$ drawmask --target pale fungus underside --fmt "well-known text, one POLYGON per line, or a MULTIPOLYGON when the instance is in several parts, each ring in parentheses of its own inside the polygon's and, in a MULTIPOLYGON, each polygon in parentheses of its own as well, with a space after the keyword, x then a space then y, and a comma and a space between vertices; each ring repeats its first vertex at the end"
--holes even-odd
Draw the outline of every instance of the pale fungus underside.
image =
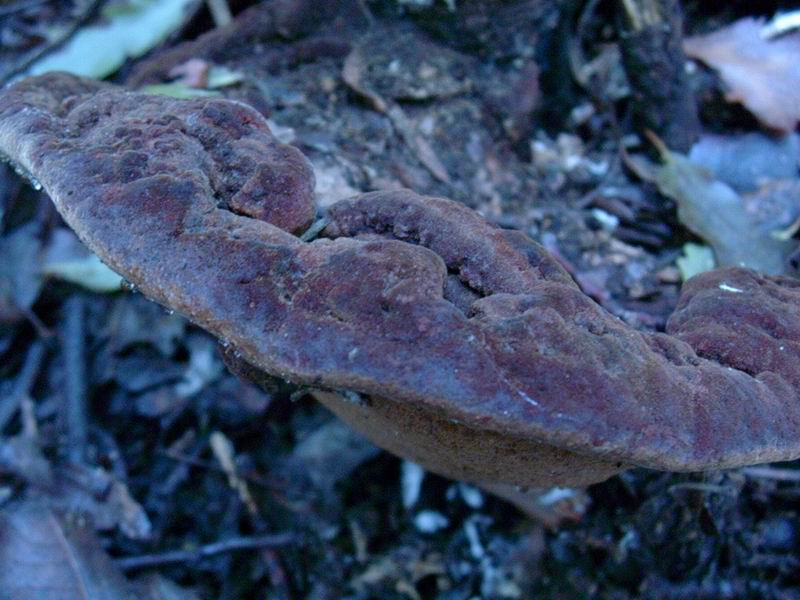
POLYGON ((800 281, 762 275, 743 269, 716 270, 691 279, 686 285, 665 333, 637 332, 589 299, 543 248, 520 233, 501 230, 458 203, 404 191, 369 193, 332 205, 324 231, 310 243, 297 237, 314 219, 313 172, 301 152, 276 141, 261 115, 243 104, 217 99, 180 100, 139 94, 60 73, 24 80, 0 93, 0 152, 43 186, 66 221, 101 258, 149 297, 182 313, 229 345, 228 360, 314 389, 325 404, 380 445, 443 474, 479 482, 523 485, 578 484, 602 480, 630 465, 677 471, 705 470, 800 457, 800 281))

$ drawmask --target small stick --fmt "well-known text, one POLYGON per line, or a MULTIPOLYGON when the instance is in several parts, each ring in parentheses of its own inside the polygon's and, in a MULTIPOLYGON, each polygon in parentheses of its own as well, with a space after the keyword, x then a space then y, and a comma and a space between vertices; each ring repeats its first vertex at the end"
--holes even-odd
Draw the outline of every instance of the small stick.
POLYGON ((119 558, 114 561, 123 571, 131 571, 170 564, 192 562, 215 555, 237 551, 267 548, 274 548, 289 545, 297 540, 297 535, 288 532, 262 536, 234 538, 201 546, 192 550, 178 550, 152 554, 119 558))
POLYGON ((34 328, 38 336, 44 339, 50 338, 53 334, 31 308, 24 308, 21 312, 28 320, 34 328))
POLYGON ((57 49, 64 44, 86 23, 95 15, 101 4, 101 0, 90 0, 84 9, 70 24, 65 31, 51 40, 43 43, 36 49, 31 52, 18 63, 12 66, 0 75, 0 86, 5 83, 13 77, 25 71, 35 62, 44 56, 57 49))
POLYGON ((714 494, 714 493, 734 496, 738 495, 738 490, 732 487, 699 482, 683 482, 671 486, 667 489, 670 493, 681 490, 687 490, 705 493, 714 494))
POLYGON ((367 23, 370 28, 374 27, 375 23, 375 18, 372 12, 368 6, 366 0, 357 0, 358 7, 360 11, 363 15, 367 21, 367 23))
POLYGON ((740 469, 741 473, 748 477, 766 479, 771 479, 776 481, 793 482, 800 482, 800 470, 781 468, 766 466, 755 466, 753 467, 747 467, 740 469))
POLYGON ((67 437, 67 454, 70 462, 79 463, 83 461, 87 438, 86 375, 85 336, 85 304, 82 296, 76 295, 66 301, 64 307, 65 312, 62 336, 62 350, 64 358, 65 376, 65 402, 67 437))
POLYGON ((330 219, 325 216, 314 221, 304 233, 300 237, 300 239, 305 242, 309 242, 317 238, 317 237, 330 223, 330 219))
MULTIPOLYGON (((156 453, 164 456, 176 462, 222 474, 226 474, 225 470, 218 464, 192 456, 184 455, 171 448, 164 450, 157 450, 156 453)), ((240 474, 241 478, 255 485, 268 489, 273 490, 275 485, 266 480, 254 475, 240 474)))
POLYGON ((241 500, 245 505, 252 516, 258 518, 259 514, 258 508, 248 488, 246 481, 239 476, 237 467, 235 461, 235 451, 233 445, 227 437, 220 432, 216 431, 211 434, 210 443, 214 456, 216 457, 227 476, 230 487, 237 492, 241 500))
POLYGON ((19 12, 45 4, 48 0, 21 0, 17 2, 10 2, 0 5, 0 16, 5 16, 19 12))
POLYGON ((31 347, 29 351, 13 389, 10 395, 0 401, 0 432, 5 428, 8 423, 13 417, 19 408, 23 399, 29 395, 32 386, 39 372, 45 353, 45 345, 40 341, 36 341, 31 347))
POLYGON ((215 27, 219 28, 229 24, 232 20, 232 15, 227 0, 205 0, 208 7, 215 25, 215 27))
MULTIPOLYGON (((155 493, 157 496, 166 497, 172 495, 181 484, 188 477, 190 465, 184 462, 176 461, 169 473, 158 485, 151 488, 151 493, 155 493)), ((196 434, 193 429, 188 429, 179 439, 172 443, 170 447, 165 451, 179 454, 188 450, 191 445, 197 445, 193 453, 198 455, 205 445, 197 443, 196 434)))

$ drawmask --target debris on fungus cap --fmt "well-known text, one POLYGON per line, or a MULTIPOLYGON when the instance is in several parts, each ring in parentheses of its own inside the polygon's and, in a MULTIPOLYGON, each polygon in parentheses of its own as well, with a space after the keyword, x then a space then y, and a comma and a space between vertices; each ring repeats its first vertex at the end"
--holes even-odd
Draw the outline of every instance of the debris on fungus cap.
POLYGON ((0 152, 42 184, 67 222, 93 251, 147 296, 181 313, 225 342, 252 369, 317 389, 319 399, 380 445, 444 474, 490 484, 543 485, 597 482, 630 465, 688 472, 800 457, 800 282, 739 269, 716 270, 689 280, 665 334, 636 331, 588 299, 542 247, 519 233, 498 229, 467 208, 449 200, 423 197, 409 191, 369 193, 332 205, 323 234, 311 243, 297 237, 313 216, 313 173, 300 151, 276 142, 261 115, 244 105, 219 99, 182 100, 138 94, 59 73, 24 80, 0 93, 0 152))

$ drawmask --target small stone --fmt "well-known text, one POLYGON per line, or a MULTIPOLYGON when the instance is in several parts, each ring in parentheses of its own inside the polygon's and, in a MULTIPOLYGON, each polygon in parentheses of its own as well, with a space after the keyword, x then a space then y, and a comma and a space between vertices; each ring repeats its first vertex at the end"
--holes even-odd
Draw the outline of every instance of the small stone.
POLYGON ((442 514, 436 511, 430 510, 423 510, 414 517, 414 526, 422 533, 431 534, 441 530, 449 526, 449 520, 442 514))
POLYGON ((422 467, 410 461, 403 461, 401 468, 402 501, 404 509, 410 509, 415 505, 419 498, 423 481, 426 473, 422 467))

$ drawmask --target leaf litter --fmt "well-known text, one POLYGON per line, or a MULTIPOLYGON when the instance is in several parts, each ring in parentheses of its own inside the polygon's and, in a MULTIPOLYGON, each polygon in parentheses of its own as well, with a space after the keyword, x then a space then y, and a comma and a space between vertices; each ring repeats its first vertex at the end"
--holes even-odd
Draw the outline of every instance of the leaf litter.
MULTIPOLYGON (((159 527, 165 506, 179 523, 205 514, 214 519, 208 507, 233 507, 224 473, 215 471, 207 435, 209 421, 216 426, 237 422, 237 430, 226 430, 237 448, 237 467, 260 503, 268 496, 270 511, 297 510, 301 502, 287 502, 288 483, 314 475, 325 481, 323 498, 338 506, 323 523, 312 510, 286 513, 288 522, 305 522, 334 539, 335 550, 326 549, 328 537, 302 559, 291 551, 281 552, 281 560, 295 580, 313 555, 310 579, 292 584, 306 590, 341 590, 340 581, 356 572, 370 573, 346 592, 356 597, 396 595, 431 597, 430 590, 502 592, 497 597, 522 597, 516 581, 542 594, 616 590, 627 598, 629 591, 717 595, 759 590, 771 598, 766 582, 776 577, 782 586, 793 579, 787 560, 796 544, 797 518, 792 505, 797 492, 791 479, 777 481, 768 466, 737 483, 736 477, 654 476, 637 472, 592 489, 592 496, 599 499, 586 520, 550 534, 522 524, 494 499, 480 512, 491 515, 492 524, 478 523, 484 565, 478 565, 472 557, 476 527, 467 528, 464 517, 473 514, 453 499, 448 482, 429 475, 421 493, 420 506, 446 514, 454 526, 420 545, 408 528, 411 518, 399 504, 399 464, 371 447, 353 454, 344 475, 324 477, 339 463, 331 458, 351 452, 358 437, 326 433, 325 419, 302 398, 289 406, 282 392, 269 397, 269 426, 257 413, 243 419, 237 406, 238 382, 226 375, 223 382, 211 383, 195 398, 206 405, 201 414, 169 407, 144 426, 130 392, 112 383, 97 384, 94 391, 101 406, 96 425, 117 439, 96 442, 101 462, 128 468, 132 493, 148 508, 165 548, 213 540, 219 531, 228 531, 238 511, 217 529, 203 522, 185 537, 159 527), (313 460, 298 454, 279 479, 274 459, 288 454, 295 445, 279 441, 317 431, 313 460), (739 500, 721 500, 695 488, 672 491, 677 480, 740 493, 739 500), (679 555, 697 566, 689 574, 673 572, 672 563, 658 558, 679 555), (350 532, 361 531, 360 554, 350 549, 350 532), (761 527, 750 508, 775 516, 761 527), (108 462, 118 442, 125 460, 108 462), (220 410, 220 394, 231 398, 227 415, 220 410), (528 564, 529 574, 514 573, 508 565, 528 564), (707 557, 727 555, 732 569, 707 557), (142 467, 140 456, 153 456, 152 466, 142 467), (109 424, 109 414, 125 424, 124 429, 109 424), (343 568, 340 554, 358 562, 343 568), (496 578, 496 584, 478 581, 483 575, 496 578), (142 484, 157 481, 158 494, 142 484), (745 565, 749 579, 732 567, 745 565), (405 536, 403 542, 386 542, 394 536, 405 536), (690 547, 680 542, 686 535, 693 540, 690 547), (160 454, 168 446, 172 457, 160 454)), ((142 345, 162 355, 181 372, 191 351, 185 341, 186 322, 137 295, 92 299, 89 319, 98 333, 92 347, 125 354, 142 345)), ((618 242, 619 228, 589 235, 579 219, 572 220, 562 201, 561 211, 537 204, 525 226, 550 232, 564 260, 579 274, 591 272, 607 287, 605 302, 616 302, 643 281, 639 275, 622 285, 613 268, 634 273, 639 260, 651 260, 650 254, 618 242)), ((273 117, 295 129, 300 143, 329 148, 323 155, 332 171, 356 193, 366 181, 343 159, 353 149, 313 131, 303 120, 313 108, 278 109, 273 117)), ((651 194, 641 198, 608 184, 596 198, 625 218, 630 232, 642 231, 641 206, 652 201, 651 194)), ((233 572, 225 555, 198 563, 197 571, 183 567, 188 553, 168 573, 176 579, 190 577, 194 581, 233 572)), ((41 382, 34 395, 46 438, 57 410, 52 390, 41 382)), ((376 156, 351 158, 349 163, 376 165, 368 182, 391 181, 376 156)), ((279 577, 268 559, 254 558, 244 579, 267 573, 273 582, 279 577)), ((581 198, 592 179, 575 181, 565 176, 564 198, 581 198)), ((133 546, 106 534, 102 537, 116 552, 142 554, 153 547, 133 546)), ((669 264, 676 256, 669 247, 653 268, 669 264)), ((311 63, 301 77, 308 82, 321 80, 311 63)), ((175 588, 168 580, 152 575, 149 586, 175 588)), ((636 315, 647 302, 626 301, 636 315)), ((16 374, 15 362, 0 369, 3 374, 16 374)), ((336 120, 325 114, 326 128, 335 128, 336 120)), ((53 303, 53 289, 46 289, 43 299, 53 303)), ((348 139, 357 148, 361 130, 348 139)), ((436 147, 450 168, 450 154, 436 147)), ((662 285, 654 298, 670 296, 662 285)), ((483 154, 471 146, 479 166, 483 154)), ((379 149, 380 135, 368 140, 379 149)), ((405 103, 405 110, 416 113, 419 108, 405 103)), ((472 197, 484 197, 490 184, 472 197)), ((744 193, 737 184, 727 182, 738 193, 744 193)), ((172 385, 165 382, 154 387, 162 390, 172 385)), ((345 103, 336 110, 353 110, 345 103)))
POLYGON ((730 102, 740 102, 766 126, 781 132, 792 132, 800 120, 800 31, 790 31, 781 35, 773 35, 765 20, 750 17, 742 19, 708 34, 690 37, 684 40, 684 50, 688 56, 702 61, 718 71, 727 88, 726 99, 730 102))

